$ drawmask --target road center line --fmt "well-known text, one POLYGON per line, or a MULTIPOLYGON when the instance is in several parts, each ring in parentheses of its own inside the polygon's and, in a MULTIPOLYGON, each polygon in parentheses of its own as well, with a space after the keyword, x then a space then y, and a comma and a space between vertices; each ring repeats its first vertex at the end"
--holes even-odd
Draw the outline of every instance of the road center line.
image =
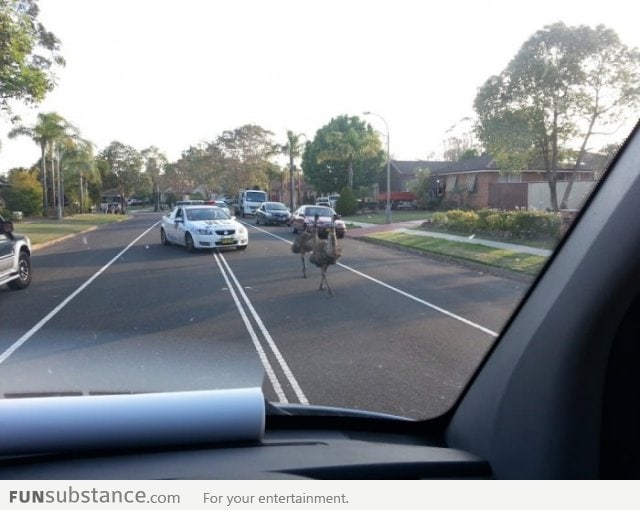
MULTIPOLYGON (((421 299, 400 289, 368 275, 346 265, 342 263, 338 263, 339 266, 360 276, 384 287, 447 316, 483 332, 492 337, 499 337, 498 333, 465 318, 453 313, 434 304, 421 299)), ((255 227, 258 230, 286 243, 293 244, 292 241, 262 229, 255 227)))
POLYGON ((242 297, 248 310, 249 310, 262 334, 269 346, 281 369, 291 386, 301 404, 310 404, 296 379, 267 329, 262 321, 235 275, 224 257, 217 255, 225 266, 226 271, 233 280, 238 291, 242 297))
POLYGON ((105 265, 93 275, 51 311, 12 345, 0 355, 0 364, 7 360, 10 356, 50 321, 54 317, 72 300, 93 282, 97 278, 113 264, 143 237, 161 222, 157 222, 150 227, 137 237, 123 249, 105 265))
POLYGON ((226 263, 221 254, 214 252, 214 257, 217 263, 229 290, 243 321, 261 361, 267 375, 278 397, 280 403, 288 403, 287 398, 269 360, 255 331, 239 299, 231 281, 230 281, 227 273, 221 262, 222 259, 226 263))

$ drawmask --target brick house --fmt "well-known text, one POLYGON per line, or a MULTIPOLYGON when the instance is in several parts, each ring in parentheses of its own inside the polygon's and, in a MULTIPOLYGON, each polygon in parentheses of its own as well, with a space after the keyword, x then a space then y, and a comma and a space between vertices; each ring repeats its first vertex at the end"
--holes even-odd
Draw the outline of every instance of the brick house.
MULTIPOLYGON (((535 169, 525 170, 518 173, 502 173, 491 156, 484 154, 477 157, 457 162, 429 161, 391 161, 391 191, 408 191, 419 170, 427 167, 431 172, 431 195, 442 197, 443 202, 449 206, 465 207, 473 209, 490 208, 504 209, 525 208, 545 209, 549 207, 548 188, 544 170, 535 169)), ((588 154, 576 176, 576 181, 571 196, 575 208, 590 191, 597 178, 606 166, 608 159, 605 155, 588 154)), ((571 174, 572 169, 558 170, 557 194, 560 200, 571 174)))

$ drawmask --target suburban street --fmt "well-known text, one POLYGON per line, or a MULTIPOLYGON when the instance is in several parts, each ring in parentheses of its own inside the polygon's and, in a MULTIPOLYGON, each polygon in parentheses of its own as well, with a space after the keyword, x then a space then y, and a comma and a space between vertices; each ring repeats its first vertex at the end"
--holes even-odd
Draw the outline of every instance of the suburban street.
POLYGON ((318 291, 320 270, 311 265, 308 279, 303 278, 300 257, 291 253, 290 245, 295 237, 287 227, 256 227, 252 218, 247 219, 250 241, 246 251, 199 252, 192 255, 180 246, 161 246, 159 232, 160 213, 139 212, 129 220, 107 225, 36 250, 32 258, 34 278, 30 288, 17 292, 0 287, 3 323, 0 332, 0 390, 4 395, 31 394, 77 394, 191 390, 262 385, 269 401, 355 408, 417 418, 436 416, 446 410, 463 388, 528 286, 524 283, 345 237, 342 256, 339 264, 329 268, 328 277, 334 296, 318 291))

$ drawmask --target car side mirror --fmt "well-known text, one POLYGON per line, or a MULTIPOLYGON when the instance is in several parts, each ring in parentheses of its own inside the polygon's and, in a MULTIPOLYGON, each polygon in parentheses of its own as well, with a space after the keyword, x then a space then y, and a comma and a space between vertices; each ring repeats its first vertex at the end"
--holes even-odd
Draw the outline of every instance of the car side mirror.
POLYGON ((14 231, 13 222, 9 221, 1 221, 0 224, 0 232, 4 234, 10 234, 14 231))

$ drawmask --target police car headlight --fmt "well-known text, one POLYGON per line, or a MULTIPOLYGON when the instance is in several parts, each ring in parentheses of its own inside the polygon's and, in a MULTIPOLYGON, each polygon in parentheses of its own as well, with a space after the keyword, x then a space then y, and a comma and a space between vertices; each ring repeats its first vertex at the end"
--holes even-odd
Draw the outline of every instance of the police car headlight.
POLYGON ((237 230, 239 234, 243 234, 243 235, 247 233, 247 229, 243 225, 239 225, 237 230))
POLYGON ((200 228, 196 230, 199 235, 211 235, 214 233, 209 229, 203 228, 200 228))

